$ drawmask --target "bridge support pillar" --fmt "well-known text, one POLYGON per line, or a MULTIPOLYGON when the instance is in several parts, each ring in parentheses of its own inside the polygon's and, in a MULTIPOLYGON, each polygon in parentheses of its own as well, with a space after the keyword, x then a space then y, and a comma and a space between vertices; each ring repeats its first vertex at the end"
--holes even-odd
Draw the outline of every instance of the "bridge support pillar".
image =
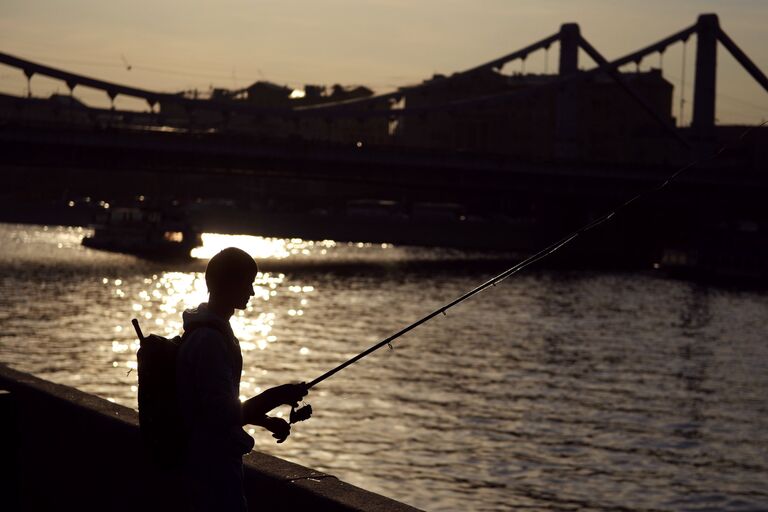
POLYGON ((719 22, 716 14, 705 14, 699 16, 697 24, 697 45, 692 126, 697 136, 706 137, 714 133, 715 119, 716 69, 717 65, 717 40, 719 28, 719 22))
MULTIPOLYGON (((580 120, 577 106, 578 102, 579 87, 572 84, 560 88, 556 94, 555 143, 555 158, 567 161, 578 159, 580 155, 579 134, 580 120)), ((562 24, 560 31, 560 48, 559 75, 566 75, 578 72, 578 55, 580 44, 580 32, 579 25, 574 23, 562 24)))
POLYGON ((575 23, 567 23, 560 26, 560 47, 559 70, 559 75, 566 75, 578 71, 578 56, 580 33, 579 25, 575 23))

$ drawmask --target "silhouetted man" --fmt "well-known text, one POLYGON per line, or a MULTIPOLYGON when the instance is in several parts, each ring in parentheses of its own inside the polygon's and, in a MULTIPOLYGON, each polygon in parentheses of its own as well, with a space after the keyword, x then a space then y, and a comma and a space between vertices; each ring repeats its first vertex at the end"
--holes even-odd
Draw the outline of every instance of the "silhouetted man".
POLYGON ((268 417, 267 413, 280 405, 297 403, 308 392, 304 384, 288 384, 272 388, 241 404, 238 397, 243 362, 239 344, 230 327, 229 320, 235 309, 245 309, 250 298, 254 294, 253 285, 258 269, 254 260, 245 252, 235 248, 228 248, 215 255, 208 264, 205 275, 210 301, 183 313, 184 329, 190 332, 181 344, 177 362, 177 388, 186 437, 185 464, 185 477, 191 509, 202 511, 247 511, 243 488, 242 455, 253 449, 254 441, 241 427, 246 424, 259 425, 271 431, 280 442, 290 433, 290 424, 281 418, 268 417))

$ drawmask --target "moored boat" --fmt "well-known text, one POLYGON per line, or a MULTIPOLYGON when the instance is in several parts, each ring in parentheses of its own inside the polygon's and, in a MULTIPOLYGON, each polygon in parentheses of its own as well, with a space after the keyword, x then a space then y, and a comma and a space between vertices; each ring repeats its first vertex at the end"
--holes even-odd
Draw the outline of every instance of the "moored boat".
POLYGON ((130 254, 149 259, 189 259, 191 250, 202 244, 200 233, 181 216, 155 209, 128 207, 105 208, 99 212, 93 225, 94 232, 92 236, 84 237, 81 243, 85 246, 96 249, 130 254))

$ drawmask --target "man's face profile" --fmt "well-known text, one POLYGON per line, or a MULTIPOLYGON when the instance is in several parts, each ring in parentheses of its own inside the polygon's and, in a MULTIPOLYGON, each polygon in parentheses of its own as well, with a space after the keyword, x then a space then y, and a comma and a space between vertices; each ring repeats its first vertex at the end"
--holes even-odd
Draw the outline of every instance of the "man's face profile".
POLYGON ((233 285, 233 305, 235 309, 243 310, 247 307, 250 297, 254 296, 254 291, 253 284, 255 280, 256 274, 251 274, 247 275, 244 275, 238 278, 233 285))

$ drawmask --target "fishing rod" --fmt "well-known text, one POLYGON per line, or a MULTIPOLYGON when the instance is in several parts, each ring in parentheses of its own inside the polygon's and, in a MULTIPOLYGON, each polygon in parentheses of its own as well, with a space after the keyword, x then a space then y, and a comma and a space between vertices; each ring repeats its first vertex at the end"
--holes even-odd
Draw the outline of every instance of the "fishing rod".
MULTIPOLYGON (((391 342, 442 313, 444 316, 448 310, 490 287, 494 286, 531 265, 557 251, 585 233, 612 219, 618 212, 628 207, 633 203, 648 195, 658 192, 665 188, 680 175, 701 163, 714 160, 718 157, 727 149, 728 145, 723 145, 709 157, 695 160, 681 167, 661 181, 654 187, 636 194, 607 213, 588 223, 518 263, 450 302, 437 309, 386 338, 306 384, 307 390, 312 388, 323 381, 381 348, 387 345, 391 346, 391 342)), ((760 124, 749 128, 742 133, 737 140, 743 140, 752 130, 767 125, 768 121, 764 121, 760 124)))

